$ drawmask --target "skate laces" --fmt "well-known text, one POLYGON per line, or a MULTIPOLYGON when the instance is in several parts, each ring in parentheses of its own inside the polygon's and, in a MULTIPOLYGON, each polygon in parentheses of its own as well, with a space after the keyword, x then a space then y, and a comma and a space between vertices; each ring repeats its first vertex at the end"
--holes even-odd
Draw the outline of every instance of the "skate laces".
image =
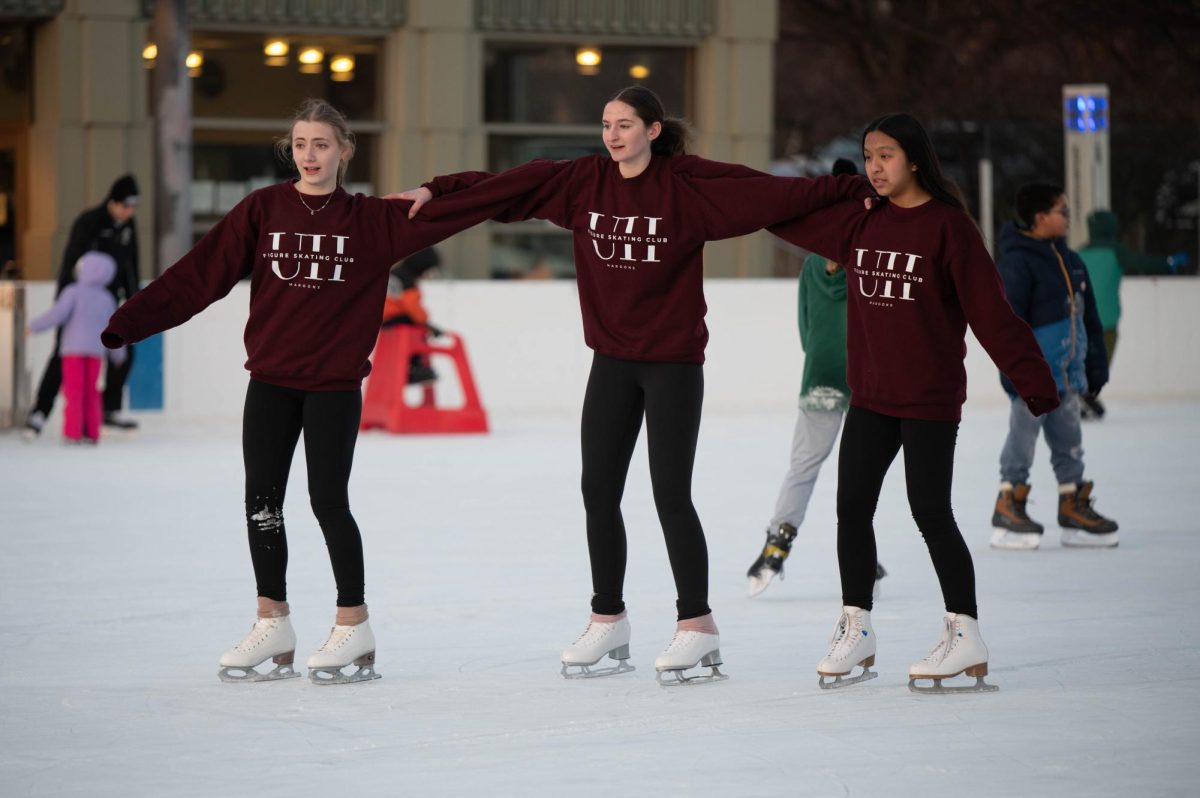
POLYGON ((256 620, 250 631, 244 639, 237 644, 236 649, 243 652, 250 651, 263 644, 268 637, 274 632, 279 618, 261 618, 256 620))
POLYGON ((357 626, 341 626, 335 625, 331 630, 330 636, 316 653, 318 653, 334 651, 344 646, 354 634, 357 626))
POLYGON ((827 659, 844 659, 848 652, 848 643, 851 639, 853 631, 857 630, 861 632, 862 627, 861 620, 855 615, 852 621, 850 613, 843 612, 838 621, 830 641, 830 647, 827 659))
POLYGON ((571 645, 578 646, 582 644, 595 642, 601 639, 609 633, 615 626, 616 622, 609 623, 596 621, 589 621, 588 626, 578 639, 571 645))
POLYGON ((663 653, 664 655, 672 653, 686 647, 691 640, 691 636, 703 633, 689 630, 676 630, 670 642, 663 653))
POLYGON ((937 644, 923 660, 923 662, 934 664, 938 664, 945 659, 953 648, 957 639, 955 630, 956 628, 955 620, 947 616, 944 621, 943 635, 937 644))

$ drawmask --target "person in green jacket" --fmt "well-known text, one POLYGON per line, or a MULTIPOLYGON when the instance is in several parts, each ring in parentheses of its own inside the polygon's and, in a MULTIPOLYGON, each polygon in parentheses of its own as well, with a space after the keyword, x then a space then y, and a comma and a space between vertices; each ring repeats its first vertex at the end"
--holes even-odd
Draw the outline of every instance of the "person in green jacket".
MULTIPOLYGON (((793 436, 790 466, 780 490, 775 509, 767 528, 765 545, 748 572, 748 594, 751 598, 763 592, 775 576, 781 574, 798 529, 803 522, 821 466, 831 453, 849 403, 850 393, 846 378, 847 292, 846 273, 842 266, 816 254, 810 254, 803 263, 798 288, 798 320, 801 343, 805 355, 798 416, 793 436)), ((857 174, 855 163, 840 157, 832 168, 832 175, 857 174)), ((877 563, 876 582, 887 573, 877 563)))
MULTIPOLYGON (((1178 253, 1169 257, 1159 257, 1134 253, 1118 241, 1119 223, 1115 214, 1107 210, 1095 210, 1088 217, 1089 240, 1078 252, 1087 269, 1101 320, 1110 370, 1118 336, 1118 326, 1121 314, 1120 287, 1124 275, 1172 275, 1189 262, 1186 253, 1178 253)), ((1081 396, 1084 403, 1082 414, 1083 418, 1098 418, 1104 416, 1105 408, 1094 391, 1081 396)))

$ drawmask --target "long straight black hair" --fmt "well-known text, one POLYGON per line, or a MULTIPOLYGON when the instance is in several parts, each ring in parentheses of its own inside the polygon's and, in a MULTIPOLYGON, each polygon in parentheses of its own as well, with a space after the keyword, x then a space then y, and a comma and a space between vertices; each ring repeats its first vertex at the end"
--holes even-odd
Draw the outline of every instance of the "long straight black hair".
POLYGON ((682 119, 665 117, 665 107, 660 99, 653 91, 640 85, 623 88, 609 98, 609 102, 619 101, 631 106, 647 127, 658 121, 661 126, 661 132, 651 143, 651 153, 655 155, 680 155, 686 153, 686 147, 691 137, 690 126, 682 119))
POLYGON ((862 136, 864 148, 866 136, 871 132, 879 131, 895 139, 900 145, 910 163, 916 166, 916 177, 920 186, 935 199, 965 212, 967 208, 965 200, 958 186, 944 174, 928 133, 917 119, 908 113, 891 113, 878 117, 866 127, 862 136))

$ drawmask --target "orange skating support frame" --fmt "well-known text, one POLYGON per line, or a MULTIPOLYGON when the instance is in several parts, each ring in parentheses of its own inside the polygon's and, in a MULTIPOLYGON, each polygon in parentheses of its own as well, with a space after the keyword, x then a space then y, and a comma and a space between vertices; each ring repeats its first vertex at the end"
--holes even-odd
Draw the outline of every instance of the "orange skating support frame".
POLYGON ((487 433, 489 429, 486 414, 481 404, 461 337, 452 333, 444 333, 440 339, 449 343, 432 343, 426 340, 426 328, 422 326, 397 325, 381 329, 372 359, 372 370, 366 385, 360 429, 382 428, 394 434, 414 434, 487 433), (455 366, 465 402, 461 408, 438 408, 435 403, 435 392, 433 383, 424 385, 422 401, 419 406, 408 406, 404 396, 411 355, 449 355, 455 366))

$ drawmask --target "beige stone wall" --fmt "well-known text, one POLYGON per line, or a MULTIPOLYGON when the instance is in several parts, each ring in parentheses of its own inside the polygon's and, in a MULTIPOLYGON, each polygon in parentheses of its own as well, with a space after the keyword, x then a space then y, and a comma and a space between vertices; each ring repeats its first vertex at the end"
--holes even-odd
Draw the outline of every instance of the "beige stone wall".
MULTIPOLYGON (((385 130, 381 142, 379 186, 390 190, 412 188, 438 174, 486 168, 486 156, 482 122, 482 37, 474 30, 473 3, 438 0, 410 0, 407 27, 394 31, 387 40, 385 78, 382 83, 385 130)), ((446 274, 461 278, 483 278, 489 274, 487 227, 478 226, 439 245, 446 274)))
MULTIPOLYGON (((698 49, 696 61, 695 123, 700 132, 696 152, 712 159, 741 163, 764 171, 770 162, 773 130, 774 48, 778 28, 776 3, 772 0, 717 0, 716 31, 698 49)), ((773 241, 768 233, 760 233, 730 241, 709 243, 705 252, 706 275, 729 277, 771 277, 773 241)))
POLYGON ((137 177, 141 192, 141 208, 138 215, 143 278, 153 274, 152 140, 146 105, 146 79, 140 56, 146 30, 138 0, 67 0, 63 13, 35 28, 34 120, 29 133, 29 194, 30 224, 22 241, 23 273, 32 280, 55 277, 72 222, 81 211, 102 202, 114 178, 128 171, 137 177))
MULTIPOLYGON (((114 177, 128 171, 137 175, 143 196, 139 220, 143 278, 154 274, 152 124, 147 107, 147 81, 140 54, 147 30, 138 0, 68 0, 63 12, 35 30, 35 120, 29 135, 29 202, 31 223, 23 242, 25 274, 32 278, 54 277, 71 222, 80 211, 101 201, 114 177)), ((474 3, 467 0, 409 0, 406 26, 394 29, 386 38, 384 78, 381 82, 383 119, 377 187, 385 192, 413 187, 437 174, 485 167, 486 145, 483 129, 483 33, 475 30, 474 3)), ((716 0, 716 28, 697 49, 693 115, 701 134, 695 151, 705 156, 765 168, 771 153, 774 42, 778 31, 775 0, 716 0)), ((766 233, 709 246, 706 259, 710 276, 769 276, 772 242, 766 233)), ((449 273, 457 277, 486 277, 490 268, 487 226, 479 226, 440 246, 449 273)))

